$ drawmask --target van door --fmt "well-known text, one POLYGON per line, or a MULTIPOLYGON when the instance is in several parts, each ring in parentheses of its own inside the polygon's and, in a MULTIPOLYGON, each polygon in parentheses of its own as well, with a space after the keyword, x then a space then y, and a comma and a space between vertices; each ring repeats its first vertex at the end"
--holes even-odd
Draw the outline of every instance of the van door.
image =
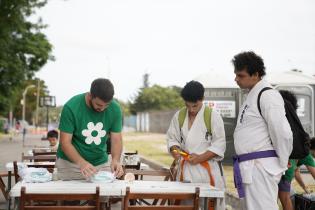
POLYGON ((312 87, 308 85, 291 85, 293 86, 287 85, 278 85, 274 87, 279 90, 287 90, 292 92, 296 95, 298 103, 298 106, 297 113, 305 130, 310 136, 314 136, 314 92, 312 87))

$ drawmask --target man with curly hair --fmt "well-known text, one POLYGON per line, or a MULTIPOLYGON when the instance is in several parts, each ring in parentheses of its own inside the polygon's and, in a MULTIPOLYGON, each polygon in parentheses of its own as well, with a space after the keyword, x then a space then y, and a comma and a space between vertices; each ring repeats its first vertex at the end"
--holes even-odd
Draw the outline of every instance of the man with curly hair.
POLYGON ((240 109, 234 134, 234 143, 236 154, 233 159, 234 163, 234 179, 240 198, 245 198, 246 206, 248 210, 278 209, 277 199, 278 195, 278 184, 283 173, 287 169, 289 157, 292 150, 293 139, 291 129, 285 115, 284 102, 278 91, 272 90, 261 92, 265 87, 272 87, 263 77, 266 75, 263 59, 252 51, 240 53, 234 56, 232 62, 234 66, 235 80, 239 87, 248 93, 240 109), (258 95, 261 94, 260 102, 261 114, 258 108, 258 95))

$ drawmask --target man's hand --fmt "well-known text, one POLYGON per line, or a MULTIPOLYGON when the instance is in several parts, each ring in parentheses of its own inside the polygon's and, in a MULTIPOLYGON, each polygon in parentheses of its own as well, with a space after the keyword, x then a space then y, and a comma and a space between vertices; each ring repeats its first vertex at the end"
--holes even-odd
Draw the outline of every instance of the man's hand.
POLYGON ((111 164, 111 170, 114 174, 115 176, 119 178, 120 177, 124 174, 123 168, 122 167, 120 163, 116 161, 112 161, 111 164))
POLYGON ((85 178, 89 178, 96 173, 97 173, 97 169, 91 164, 88 162, 85 161, 79 164, 80 166, 80 170, 82 174, 85 178))
POLYGON ((311 193, 308 187, 306 186, 305 185, 303 189, 305 192, 306 193, 308 194, 311 193))
POLYGON ((175 160, 178 160, 180 158, 180 154, 177 152, 181 149, 177 146, 175 145, 171 147, 170 150, 171 154, 175 160))
POLYGON ((188 162, 193 165, 194 165, 198 164, 202 162, 200 158, 200 155, 198 155, 194 153, 190 154, 189 157, 188 162))

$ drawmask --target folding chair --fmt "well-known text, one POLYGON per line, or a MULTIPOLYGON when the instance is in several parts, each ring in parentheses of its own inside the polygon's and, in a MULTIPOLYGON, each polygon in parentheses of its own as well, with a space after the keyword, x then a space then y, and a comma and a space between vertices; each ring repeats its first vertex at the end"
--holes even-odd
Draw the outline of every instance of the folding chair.
MULTIPOLYGON (((139 170, 129 169, 125 169, 125 173, 132 173, 136 176, 135 177, 137 181, 137 177, 141 177, 140 180, 143 180, 144 177, 146 180, 150 180, 151 177, 154 181, 155 180, 157 179, 152 177, 160 177, 165 181, 171 180, 170 179, 170 175, 171 177, 170 171, 169 169, 163 168, 159 170, 139 170)), ((136 200, 131 200, 131 205, 136 205, 136 203, 141 204, 143 203, 149 205, 157 205, 158 201, 159 201, 158 199, 154 199, 152 202, 152 203, 146 200, 142 199, 138 199, 136 200)), ((164 205, 166 202, 166 200, 161 200, 160 204, 164 205)))
MULTIPOLYGON (((146 180, 147 180, 151 179, 148 177, 156 177, 160 176, 164 181, 175 181, 176 179, 178 165, 176 160, 174 160, 171 165, 169 169, 165 168, 163 168, 159 170, 139 170, 125 169, 125 173, 127 173, 129 172, 134 174, 136 179, 138 179, 139 176, 141 181, 144 179, 145 176, 146 180)), ((161 199, 163 200, 155 199, 152 202, 152 203, 146 200, 142 199, 139 199, 134 202, 135 201, 131 201, 132 206, 133 205, 136 203, 140 204, 144 203, 148 205, 157 205, 160 200, 160 205, 164 205, 167 201, 167 199, 161 199)))
POLYGON ((24 161, 35 162, 39 162, 43 161, 54 162, 56 161, 56 154, 52 154, 38 155, 24 155, 24 153, 22 153, 22 158, 21 158, 24 163, 24 161))
POLYGON ((20 176, 18 174, 18 168, 17 161, 13 161, 13 167, 14 173, 15 183, 18 183, 20 180, 20 176))
POLYGON ((177 210, 198 210, 199 208, 199 197, 200 189, 198 188, 195 189, 195 193, 134 193, 130 192, 130 187, 126 187, 126 194, 124 198, 123 206, 122 210, 177 210), (135 199, 164 199, 173 200, 171 201, 173 202, 168 205, 145 206, 144 205, 140 206, 139 205, 133 206, 129 206, 129 201, 135 199), (181 205, 174 205, 175 201, 183 201, 190 200, 191 200, 193 204, 181 205))
POLYGON ((39 210, 37 209, 44 210, 62 210, 66 209, 71 210, 79 210, 83 209, 90 210, 99 210, 100 208, 100 200, 99 191, 100 193, 99 187, 96 187, 96 193, 72 194, 48 194, 30 193, 26 193, 26 188, 22 186, 21 191, 20 206, 20 210, 39 210), (72 201, 75 200, 84 200, 89 201, 88 203, 92 205, 84 206, 55 206, 45 205, 41 203, 44 201, 72 201), (41 202, 37 205, 33 205, 34 200, 36 202, 41 202))
POLYGON ((6 200, 8 200, 9 196, 8 197, 8 192, 5 184, 2 178, 3 177, 8 176, 8 174, 6 173, 1 173, 0 176, 0 188, 5 199, 6 200))
POLYGON ((56 153, 58 152, 54 151, 44 151, 36 149, 31 150, 33 151, 33 155, 34 157, 38 156, 42 156, 44 155, 51 156, 49 155, 53 156, 56 156, 56 153))

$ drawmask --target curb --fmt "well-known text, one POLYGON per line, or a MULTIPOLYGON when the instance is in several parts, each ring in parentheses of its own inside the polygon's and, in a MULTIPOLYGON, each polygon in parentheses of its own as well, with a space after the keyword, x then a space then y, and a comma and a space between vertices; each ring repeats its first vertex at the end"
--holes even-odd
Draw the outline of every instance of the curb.
POLYGON ((168 166, 158 163, 158 162, 147 159, 144 157, 140 155, 140 161, 148 165, 149 165, 149 167, 155 170, 158 170, 164 168, 168 168, 168 166))

